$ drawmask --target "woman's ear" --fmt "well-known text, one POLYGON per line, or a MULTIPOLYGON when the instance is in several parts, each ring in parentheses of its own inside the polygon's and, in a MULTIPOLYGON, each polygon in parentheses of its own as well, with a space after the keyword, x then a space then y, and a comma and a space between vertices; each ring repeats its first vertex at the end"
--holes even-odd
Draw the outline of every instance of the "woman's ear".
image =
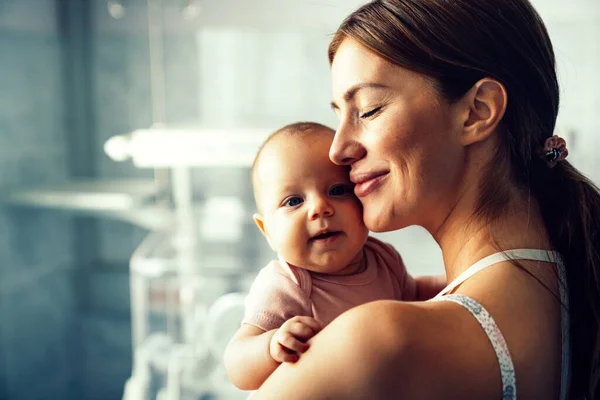
POLYGON ((480 142, 488 138, 495 130, 501 121, 505 113, 508 100, 506 89, 500 82, 490 78, 484 78, 476 83, 463 98, 463 100, 468 108, 468 116, 464 123, 462 137, 462 144, 466 146, 472 144, 480 142))
POLYGON ((253 214, 253 219, 255 223, 263 235, 266 239, 270 247, 275 251, 277 251, 273 246, 271 242, 267 231, 266 230, 264 223, 264 219, 262 215, 258 213, 253 214))

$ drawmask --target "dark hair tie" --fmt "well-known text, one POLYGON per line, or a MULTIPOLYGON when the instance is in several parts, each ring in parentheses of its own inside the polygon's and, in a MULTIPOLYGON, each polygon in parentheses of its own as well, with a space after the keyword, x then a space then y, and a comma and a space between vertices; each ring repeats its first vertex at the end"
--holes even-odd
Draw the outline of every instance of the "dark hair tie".
POLYGON ((542 151, 542 157, 547 164, 549 168, 553 168, 557 163, 564 160, 568 155, 568 151, 566 147, 566 141, 555 134, 554 136, 547 138, 544 144, 542 151))

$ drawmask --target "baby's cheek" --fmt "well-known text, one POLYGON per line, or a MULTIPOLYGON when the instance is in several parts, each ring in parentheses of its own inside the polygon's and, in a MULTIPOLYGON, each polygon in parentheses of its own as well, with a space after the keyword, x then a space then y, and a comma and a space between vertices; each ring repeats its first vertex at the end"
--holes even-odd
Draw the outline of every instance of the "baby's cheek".
POLYGON ((362 215, 363 207, 363 206, 359 199, 354 195, 353 195, 349 198, 349 202, 351 202, 357 211, 361 213, 362 215))
POLYGON ((353 197, 349 200, 348 205, 348 218, 352 218, 353 219, 355 223, 359 223, 362 224, 363 218, 363 210, 362 203, 356 197, 353 197))
POLYGON ((357 240, 361 241, 364 239, 365 241, 368 234, 368 230, 364 224, 362 204, 357 200, 357 202, 352 204, 349 211, 347 216, 345 218, 347 222, 345 223, 351 226, 348 227, 351 228, 353 235, 355 235, 357 240))
POLYGON ((302 227, 298 224, 294 224, 284 231, 281 232, 282 237, 284 242, 285 251, 292 257, 301 259, 303 257, 303 253, 305 249, 307 240, 306 235, 302 227))

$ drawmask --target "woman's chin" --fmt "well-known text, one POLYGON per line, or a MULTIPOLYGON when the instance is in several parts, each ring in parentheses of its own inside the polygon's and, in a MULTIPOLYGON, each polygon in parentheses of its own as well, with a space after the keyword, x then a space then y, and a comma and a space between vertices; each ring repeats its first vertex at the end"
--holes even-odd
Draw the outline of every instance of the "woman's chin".
POLYGON ((409 214, 398 213, 398 210, 392 210, 391 206, 385 207, 372 205, 368 205, 363 207, 363 220, 370 232, 374 232, 376 233, 393 231, 405 228, 419 222, 405 217, 409 214))
POLYGON ((368 229, 372 232, 384 232, 394 230, 391 223, 390 217, 387 212, 384 213, 380 208, 379 211, 373 210, 369 212, 365 206, 363 216, 364 222, 368 229))

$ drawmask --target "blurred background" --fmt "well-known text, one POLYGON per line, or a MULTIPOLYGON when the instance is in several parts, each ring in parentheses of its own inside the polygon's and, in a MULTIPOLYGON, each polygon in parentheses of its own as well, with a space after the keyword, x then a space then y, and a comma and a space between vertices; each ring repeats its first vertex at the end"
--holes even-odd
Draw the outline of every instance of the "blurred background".
MULTIPOLYGON (((250 220, 254 208, 248 168, 257 147, 271 130, 298 120, 313 120, 335 127, 337 120, 329 108, 330 80, 326 52, 329 38, 343 18, 362 1, 339 0, 0 0, 0 400, 58 399, 236 399, 248 396, 230 387, 219 362, 223 348, 239 321, 243 296, 256 271, 274 256, 250 220)), ((563 97, 557 130, 569 141, 569 161, 600 184, 600 120, 596 117, 600 104, 600 3, 596 0, 534 0, 534 4, 545 20, 556 50, 563 97)), ((412 274, 442 273, 441 253, 426 232, 417 227, 378 236, 397 246, 412 274)))

